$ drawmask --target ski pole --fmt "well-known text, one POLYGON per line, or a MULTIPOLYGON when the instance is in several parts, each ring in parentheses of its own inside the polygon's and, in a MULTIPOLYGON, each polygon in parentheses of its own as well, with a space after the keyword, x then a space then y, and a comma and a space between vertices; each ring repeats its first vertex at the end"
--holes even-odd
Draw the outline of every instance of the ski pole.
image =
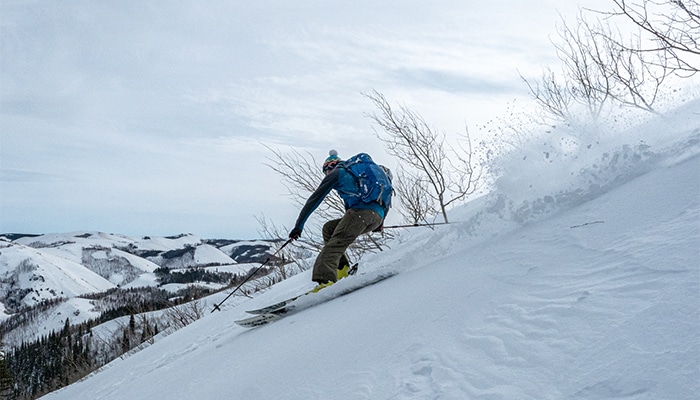
POLYGON ((287 245, 295 239, 290 238, 272 255, 270 256, 256 269, 241 283, 228 295, 219 303, 215 305, 211 312, 212 313, 217 310, 222 311, 219 307, 239 289, 247 282, 261 269, 276 255, 287 245))
POLYGON ((450 223, 448 222, 439 222, 437 223, 420 223, 401 225, 384 226, 383 228, 386 229, 404 228, 419 227, 432 227, 436 225, 445 225, 450 223))

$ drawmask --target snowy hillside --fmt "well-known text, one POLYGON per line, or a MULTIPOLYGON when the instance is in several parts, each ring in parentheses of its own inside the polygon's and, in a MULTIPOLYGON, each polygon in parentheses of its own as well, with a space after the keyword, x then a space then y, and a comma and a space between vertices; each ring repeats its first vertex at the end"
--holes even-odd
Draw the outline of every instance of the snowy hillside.
MULTIPOLYGON (((12 347, 62 329, 67 317, 74 326, 97 317, 102 313, 96 301, 78 297, 120 288, 127 289, 159 286, 155 271, 160 268, 176 271, 192 268, 211 268, 215 271, 243 276, 255 266, 249 262, 268 256, 271 244, 263 241, 203 240, 195 235, 180 235, 173 237, 153 237, 131 238, 126 236, 99 232, 70 232, 18 237, 0 237, 0 322, 6 321, 13 316, 21 317, 28 308, 47 301, 57 301, 56 305, 45 309, 38 317, 25 318, 32 321, 20 325, 14 324, 4 332, 4 344, 12 347), (247 246, 248 250, 241 256, 239 249, 247 246), (221 241, 221 249, 216 246, 221 241)), ((161 287, 173 293, 189 285, 172 283, 161 287)), ((203 283, 199 285, 215 290, 224 287, 223 283, 203 283)))
MULTIPOLYGON (((502 176, 491 194, 453 211, 453 225, 404 231, 384 253, 364 257, 360 270, 388 268, 400 271, 397 276, 254 330, 243 329, 233 322, 248 315, 244 311, 266 305, 311 287, 309 271, 283 281, 255 299, 231 298, 222 312, 210 313, 191 325, 126 358, 117 360, 86 379, 44 397, 48 400, 190 399, 538 399, 696 399, 700 389, 700 122, 700 102, 693 103, 672 116, 609 138, 601 135, 563 135, 557 144, 534 139, 500 160, 502 176)), ((226 292, 209 297, 209 306, 225 297, 226 292)))
MULTIPOLYGON (((154 285, 154 279, 149 278, 158 267, 165 267, 171 269, 198 267, 237 265, 238 261, 232 258, 234 247, 250 243, 258 250, 257 255, 265 255, 271 244, 255 241, 239 242, 219 249, 192 235, 182 235, 170 238, 150 237, 135 239, 124 236, 97 232, 76 232, 23 237, 12 241, 6 240, 0 241, 0 274, 3 284, 5 297, 25 305, 33 305, 43 300, 61 297, 69 298, 88 293, 98 292, 117 287, 128 287, 154 285)), ((247 265, 242 268, 234 268, 235 272, 244 273, 251 267, 247 265)))

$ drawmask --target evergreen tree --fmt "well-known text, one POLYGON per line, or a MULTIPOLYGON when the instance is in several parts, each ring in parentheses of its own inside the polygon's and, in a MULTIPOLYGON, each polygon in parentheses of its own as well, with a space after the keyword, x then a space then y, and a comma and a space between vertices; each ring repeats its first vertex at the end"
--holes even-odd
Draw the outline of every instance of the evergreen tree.
MULTIPOLYGON (((13 388, 13 379, 9 369, 7 361, 4 352, 0 350, 0 398, 9 398, 13 388)), ((0 339, 0 348, 2 347, 1 337, 0 339)))
POLYGON ((127 330, 125 329, 124 328, 123 333, 121 345, 122 349, 122 354, 127 352, 131 349, 131 345, 130 336, 127 330))

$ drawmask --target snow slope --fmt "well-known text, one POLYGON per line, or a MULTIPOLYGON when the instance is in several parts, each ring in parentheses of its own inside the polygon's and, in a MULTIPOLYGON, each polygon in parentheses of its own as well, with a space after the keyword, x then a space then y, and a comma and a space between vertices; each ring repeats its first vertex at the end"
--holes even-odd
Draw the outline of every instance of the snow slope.
POLYGON ((16 243, 0 242, 0 274, 13 274, 5 279, 14 282, 13 286, 32 289, 32 293, 24 298, 24 303, 31 305, 46 299, 52 299, 58 297, 74 297, 82 294, 107 290, 113 286, 110 282, 88 270, 77 261, 66 258, 45 249, 40 250, 16 243), (20 265, 24 261, 26 267, 13 269, 7 267, 20 265))
POLYGON ((30 342, 41 337, 45 337, 54 332, 59 331, 58 327, 65 326, 66 319, 69 319, 71 324, 76 325, 91 319, 97 319, 101 313, 95 307, 91 300, 77 297, 73 297, 52 307, 50 312, 42 313, 39 314, 20 329, 14 329, 7 332, 3 338, 4 344, 16 347, 23 342, 30 342))
MULTIPOLYGON (((0 240, 0 293, 14 291, 23 305, 33 305, 47 299, 70 298, 87 293, 101 292, 116 287, 156 286, 154 271, 159 267, 158 262, 184 268, 196 266, 221 265, 235 265, 237 270, 244 270, 245 266, 238 266, 234 260, 215 247, 205 243, 198 237, 191 235, 181 235, 173 238, 149 237, 134 239, 125 236, 98 232, 49 233, 34 237, 23 237, 14 241, 0 240), (169 252, 174 255, 165 258, 169 252), (23 291, 30 291, 26 296, 23 291)), ((8 317, 3 314, 0 319, 8 317)))
MULTIPOLYGON (((548 182, 546 193, 527 194, 528 182, 497 182, 494 193, 455 212, 463 221, 431 230, 408 230, 385 252, 362 259, 362 269, 392 268, 401 271, 397 276, 251 331, 237 326, 233 321, 247 316, 244 310, 266 305, 310 287, 308 272, 294 276, 254 299, 232 298, 221 312, 213 313, 130 357, 116 360, 89 378, 43 397, 48 400, 151 398, 193 399, 696 399, 700 386, 700 121, 668 136, 674 138, 636 153, 638 137, 612 155, 628 161, 604 162, 573 170, 577 177, 595 175, 595 179, 578 179, 576 185, 548 182)), ((226 293, 210 297, 211 303, 221 300, 226 293)), ((544 167, 538 179, 548 179, 544 167)))
MULTIPOLYGON (((54 331, 62 330, 68 317, 72 326, 100 316, 96 301, 77 298, 77 296, 102 292, 119 287, 127 289, 143 287, 155 287, 159 285, 155 272, 159 264, 182 268, 203 267, 244 275, 256 265, 238 262, 218 248, 191 234, 184 234, 172 237, 146 237, 133 238, 122 235, 99 232, 86 232, 82 231, 19 237, 14 241, 0 234, 0 323, 14 316, 19 306, 32 306, 48 300, 66 300, 27 319, 27 323, 19 325, 13 324, 13 329, 4 332, 3 343, 10 347, 17 347, 24 341, 29 342, 54 331)), ((237 246, 250 246, 251 250, 244 259, 263 257, 269 250, 271 244, 258 241, 237 241, 237 246)), ((175 292, 192 284, 187 284, 167 285, 163 288, 175 292)), ((200 283, 214 289, 222 288, 221 284, 200 283)))

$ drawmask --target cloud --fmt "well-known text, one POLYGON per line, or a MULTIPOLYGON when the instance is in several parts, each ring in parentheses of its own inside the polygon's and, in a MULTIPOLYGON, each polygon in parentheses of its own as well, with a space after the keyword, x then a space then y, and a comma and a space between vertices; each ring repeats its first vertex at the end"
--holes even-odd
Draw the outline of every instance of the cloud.
POLYGON ((460 93, 465 95, 482 94, 486 93, 499 95, 515 93, 513 80, 494 80, 490 78, 482 78, 471 76, 459 75, 444 71, 432 70, 416 70, 403 70, 395 71, 398 80, 408 82, 414 86, 421 86, 450 93, 460 93))
POLYGON ((405 2, 399 7, 395 2, 373 0, 309 2, 153 1, 139 3, 79 1, 57 2, 2 0, 0 99, 2 176, 0 230, 45 230, 104 229, 133 235, 191 231, 202 235, 238 232, 240 237, 256 235, 254 215, 262 212, 281 221, 293 218, 296 210, 287 202, 279 179, 261 164, 269 153, 263 144, 281 148, 288 146, 322 156, 332 147, 346 154, 365 150, 379 155, 383 148, 373 134, 371 122, 365 115, 373 106, 361 93, 377 89, 393 101, 404 103, 447 132, 462 130, 464 122, 487 117, 498 110, 498 101, 522 94, 515 68, 531 68, 546 58, 548 43, 542 21, 555 14, 554 0, 540 0, 524 3, 500 0, 489 3, 465 1, 405 2))
POLYGON ((34 182, 32 183, 50 182, 58 180, 58 177, 52 174, 28 170, 6 169, 0 169, 0 182, 34 182))

